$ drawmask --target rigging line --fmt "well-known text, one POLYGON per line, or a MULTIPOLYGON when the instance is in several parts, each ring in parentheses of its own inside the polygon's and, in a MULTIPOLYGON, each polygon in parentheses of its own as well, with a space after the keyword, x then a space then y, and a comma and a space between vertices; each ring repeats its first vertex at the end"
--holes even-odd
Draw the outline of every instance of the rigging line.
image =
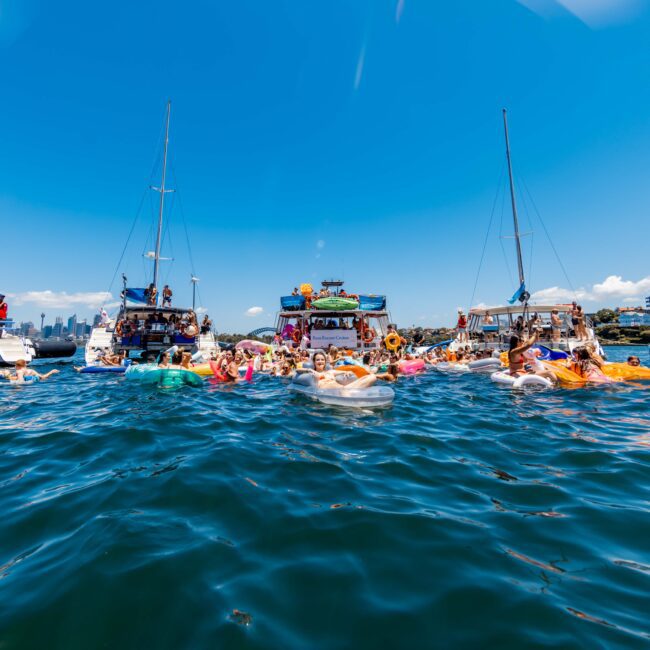
POLYGON ((471 297, 469 304, 469 308, 471 308, 473 304, 481 270, 493 221, 499 196, 501 192, 503 176, 505 167, 505 160, 502 165, 497 186, 497 190, 494 199, 487 230, 483 245, 476 277, 471 297))
POLYGON ((134 231, 136 225, 139 218, 140 214, 144 201, 146 197, 147 191, 145 190, 140 201, 140 203, 133 221, 124 246, 121 254, 117 264, 109 286, 109 292, 111 292, 116 277, 123 259, 131 237, 134 231))
POLYGON ((186 242, 191 269, 192 274, 195 275, 195 265, 192 252, 185 214, 181 196, 174 166, 171 163, 170 168, 173 180, 178 196, 179 210, 180 212, 186 239, 186 242))
POLYGON ((505 206, 506 194, 505 189, 502 195, 501 212, 500 218, 499 241, 500 245, 511 286, 514 286, 513 278, 504 245, 503 240, 503 218, 505 210, 505 206))
POLYGON ((534 232, 533 223, 529 206, 528 201, 520 183, 518 177, 515 181, 518 193, 520 197, 520 201, 523 206, 523 212, 526 216, 527 224, 529 232, 521 235, 522 237, 530 235, 529 258, 529 264, 528 275, 526 276, 527 284, 529 288, 533 285, 531 280, 532 274, 533 246, 534 244, 534 232))
POLYGON ((147 234, 143 244, 142 255, 144 256, 150 246, 149 247, 149 242, 153 240, 154 222, 154 216, 153 218, 154 210, 153 195, 151 191, 148 192, 149 197, 150 209, 150 213, 149 230, 147 234))
POLYGON ((576 296, 576 292, 571 282, 565 267, 556 249, 544 222, 524 178, 522 178, 523 185, 529 197, 534 210, 542 226, 551 247, 554 253, 562 271, 572 293, 576 296))

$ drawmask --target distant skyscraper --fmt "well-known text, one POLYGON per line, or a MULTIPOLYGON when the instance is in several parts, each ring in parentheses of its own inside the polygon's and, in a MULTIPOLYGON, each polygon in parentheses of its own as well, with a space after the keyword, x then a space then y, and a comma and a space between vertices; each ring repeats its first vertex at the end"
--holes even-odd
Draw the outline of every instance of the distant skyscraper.
POLYGON ((52 325, 48 325, 44 327, 43 332, 43 338, 49 338, 52 336, 52 332, 53 328, 52 325))
POLYGON ((101 316, 100 314, 96 314, 94 317, 93 322, 93 327, 97 327, 101 322, 101 316))
POLYGON ((20 331, 23 336, 28 336, 33 328, 33 322, 23 322, 20 327, 20 331))
POLYGON ((55 323, 52 329, 52 336, 60 338, 63 336, 63 320, 61 316, 56 316, 55 323))
POLYGON ((44 325, 45 312, 44 314, 42 311, 41 316, 41 333, 43 333, 44 325))
POLYGON ((74 336, 76 331, 77 318, 76 313, 68 318, 67 324, 67 328, 68 332, 69 333, 74 336))

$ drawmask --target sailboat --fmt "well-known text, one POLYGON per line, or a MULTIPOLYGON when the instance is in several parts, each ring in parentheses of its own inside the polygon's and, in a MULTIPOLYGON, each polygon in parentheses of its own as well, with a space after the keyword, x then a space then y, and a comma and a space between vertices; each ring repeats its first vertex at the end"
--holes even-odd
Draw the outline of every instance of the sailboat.
MULTIPOLYGON (((507 350, 510 336, 516 332, 518 319, 523 322, 519 330, 519 334, 532 335, 534 327, 539 333, 538 343, 549 348, 571 352, 574 348, 585 344, 586 340, 578 338, 574 322, 573 304, 535 304, 530 302, 531 296, 526 287, 520 232, 507 117, 507 111, 503 108, 503 115, 506 155, 518 272, 519 286, 507 305, 492 307, 474 307, 469 310, 467 325, 467 334, 470 342, 461 339, 459 335, 450 346, 453 349, 462 348, 469 343, 473 350, 507 350), (553 328, 552 313, 559 319, 560 325, 553 328)), ((585 328, 588 340, 593 342, 598 352, 604 357, 604 353, 596 336, 591 321, 585 314, 585 328)))
POLYGON ((165 301, 158 288, 160 262, 168 258, 161 257, 161 252, 165 206, 165 195, 172 191, 166 187, 171 104, 168 100, 166 113, 161 185, 150 189, 159 192, 159 203, 155 250, 145 256, 153 261, 153 278, 147 288, 131 288, 127 286, 127 277, 123 274, 122 302, 116 319, 104 318, 104 322, 93 328, 85 350, 85 360, 88 368, 101 368, 100 357, 106 354, 122 354, 129 358, 137 356, 144 361, 154 360, 161 351, 177 346, 194 354, 200 353, 207 359, 219 348, 213 331, 201 332, 195 316, 195 294, 197 278, 192 275, 193 293, 193 308, 171 307, 171 301, 165 301))

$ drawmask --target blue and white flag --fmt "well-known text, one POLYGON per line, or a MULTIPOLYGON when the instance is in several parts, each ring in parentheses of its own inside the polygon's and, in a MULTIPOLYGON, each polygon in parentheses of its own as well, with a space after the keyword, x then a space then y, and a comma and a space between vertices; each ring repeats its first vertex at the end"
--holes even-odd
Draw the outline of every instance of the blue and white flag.
POLYGON ((515 303, 526 290, 525 285, 523 282, 513 295, 511 299, 507 302, 511 305, 515 303))

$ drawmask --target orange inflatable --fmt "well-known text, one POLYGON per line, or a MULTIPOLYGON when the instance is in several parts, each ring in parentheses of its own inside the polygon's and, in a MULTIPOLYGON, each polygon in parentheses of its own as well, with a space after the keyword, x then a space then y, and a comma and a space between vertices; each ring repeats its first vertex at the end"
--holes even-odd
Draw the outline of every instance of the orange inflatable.
POLYGON ((362 367, 355 365, 342 365, 344 366, 339 366, 334 370, 341 372, 345 371, 347 372, 351 372, 357 376, 357 378, 366 376, 370 374, 368 370, 362 367))
POLYGON ((541 364, 548 370, 554 373, 560 383, 565 386, 581 386, 587 383, 585 379, 565 366, 561 361, 540 361, 541 364))
POLYGON ((650 368, 639 366, 631 366, 626 363, 604 363, 601 369, 605 375, 613 379, 634 380, 650 380, 650 368))

